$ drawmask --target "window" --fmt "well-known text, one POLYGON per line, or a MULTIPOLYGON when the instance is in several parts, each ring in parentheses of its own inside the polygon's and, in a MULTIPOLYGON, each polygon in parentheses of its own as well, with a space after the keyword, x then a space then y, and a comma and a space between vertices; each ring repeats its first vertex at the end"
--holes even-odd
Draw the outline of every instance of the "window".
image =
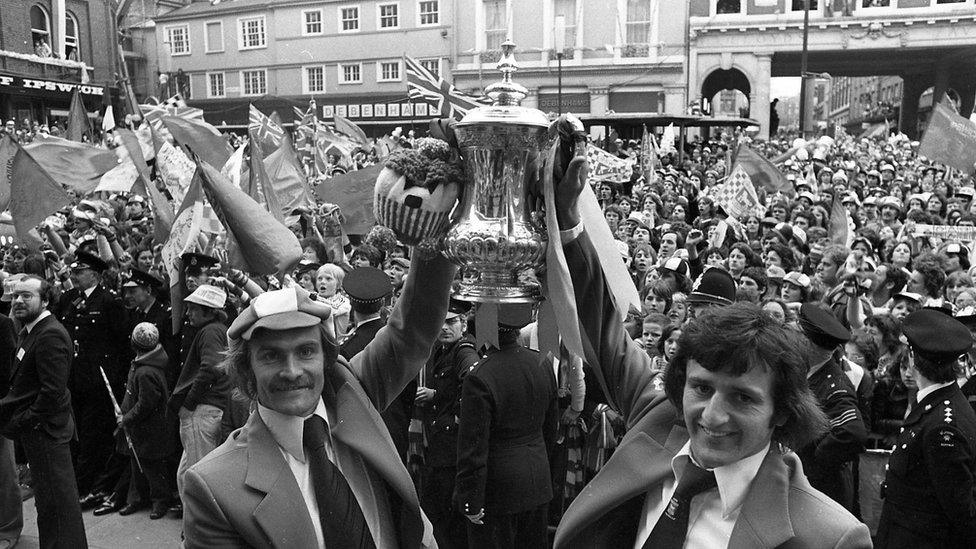
POLYGON ((190 55, 190 47, 188 29, 188 25, 177 25, 179 26, 166 27, 166 40, 169 45, 169 49, 171 56, 190 55))
POLYGON ((263 95, 267 93, 267 75, 265 70, 260 69, 258 70, 249 70, 241 72, 241 77, 243 93, 242 94, 246 96, 263 95))
POLYGON ((81 59, 79 44, 79 25, 75 16, 71 13, 67 11, 65 19, 64 52, 64 58, 69 60, 78 61, 81 59))
MULTIPOLYGON (((805 8, 804 7, 804 0, 792 0, 791 4, 792 11, 796 11, 803 12, 805 8)), ((809 0, 810 9, 812 14, 817 14, 818 4, 817 0, 809 0)))
POLYGON ((223 52, 224 50, 223 25, 221 21, 211 21, 205 23, 205 51, 208 53, 219 52, 223 52))
POLYGON ((325 92, 325 71, 323 66, 312 66, 303 68, 303 94, 320 93, 325 92))
POLYGON ((359 6, 339 6, 340 32, 356 32, 360 29, 359 14, 359 6))
POLYGON ((395 3, 389 4, 378 4, 378 29, 392 29, 399 28, 399 19, 398 14, 399 8, 399 4, 395 3))
POLYGON ((391 82, 400 81, 401 79, 400 61, 384 62, 380 62, 377 81, 382 82, 391 82))
POLYGON ((319 35, 323 34, 323 11, 320 9, 316 10, 302 10, 303 24, 302 34, 306 36, 311 35, 319 35))
POLYGON ((652 8, 651 4, 652 0, 627 0, 627 7, 626 34, 626 44, 649 44, 650 40, 650 32, 652 21, 652 8))
POLYGON ((499 50, 506 39, 508 34, 507 21, 507 4, 506 0, 485 0, 484 4, 485 14, 486 50, 499 50))
POLYGON ((225 75, 222 71, 218 73, 207 73, 207 98, 220 98, 225 97, 226 93, 225 86, 225 75))
POLYGON ((265 16, 242 18, 238 20, 240 28, 239 42, 241 50, 261 48, 266 47, 265 16))
MULTIPOLYGON (((565 27, 564 31, 563 42, 565 48, 571 48, 575 47, 576 41, 576 0, 554 0, 554 17, 563 16, 565 27)), ((555 41, 558 42, 558 37, 555 41)))
POLYGON ((716 14, 737 14, 741 13, 742 5, 742 0, 717 0, 715 11, 716 14))
POLYGON ((420 63, 423 68, 427 69, 430 73, 436 77, 440 77, 440 58, 435 59, 426 59, 420 60, 420 63))
POLYGON ((362 83, 362 64, 339 64, 339 75, 341 84, 345 84, 362 83))
POLYGON ((42 6, 36 5, 30 8, 30 17, 32 40, 35 54, 42 57, 51 57, 53 53, 50 48, 50 18, 48 13, 42 6))
POLYGON ((439 24, 439 0, 422 0, 418 2, 418 26, 430 26, 439 24))

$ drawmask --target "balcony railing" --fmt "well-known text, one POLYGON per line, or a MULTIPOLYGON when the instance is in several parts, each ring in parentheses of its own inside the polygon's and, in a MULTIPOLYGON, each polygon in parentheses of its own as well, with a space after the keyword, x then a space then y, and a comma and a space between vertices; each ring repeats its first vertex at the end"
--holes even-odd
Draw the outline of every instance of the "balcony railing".
POLYGON ((21 75, 83 83, 91 73, 93 68, 81 62, 10 51, 0 50, 0 70, 7 72, 21 75))

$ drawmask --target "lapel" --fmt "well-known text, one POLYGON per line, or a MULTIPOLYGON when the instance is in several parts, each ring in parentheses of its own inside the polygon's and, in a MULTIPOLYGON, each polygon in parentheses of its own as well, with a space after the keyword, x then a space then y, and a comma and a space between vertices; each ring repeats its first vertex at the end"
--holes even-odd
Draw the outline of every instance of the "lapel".
MULTIPOLYGON (((663 445, 644 430, 637 431, 635 435, 624 440, 598 474, 589 482, 567 510, 556 533, 555 546, 560 547, 569 542, 586 527, 632 498, 646 492, 672 472, 671 461, 688 439, 688 433, 683 425, 671 422, 672 426, 663 445)), ((666 403, 656 409, 674 415, 674 408, 666 403)), ((652 418, 645 418, 649 422, 655 423, 652 418)))
POLYGON ((953 384, 945 387, 938 389, 927 395, 921 401, 916 403, 903 424, 906 427, 914 424, 921 420, 926 413, 935 407, 934 404, 940 400, 949 398, 954 391, 953 384))
POLYGON ((789 469, 773 443, 773 448, 768 452, 757 473, 742 504, 739 516, 733 528, 728 547, 732 549, 770 548, 777 547, 794 537, 789 514, 788 498, 790 486, 790 473, 789 469))
POLYGON ((38 334, 45 329, 50 320, 53 316, 53 314, 43 319, 28 333, 15 352, 13 372, 11 372, 10 381, 15 378, 24 362, 25 361, 17 357, 20 355, 25 358, 31 352, 38 338, 38 334), (24 354, 21 355, 21 348, 24 354))
POLYGON ((305 500, 291 472, 270 432, 256 411, 251 414, 247 426, 247 453, 248 457, 245 484, 249 487, 264 493, 264 497, 253 511, 254 518, 274 547, 313 547, 318 544, 311 519, 305 504, 305 500))

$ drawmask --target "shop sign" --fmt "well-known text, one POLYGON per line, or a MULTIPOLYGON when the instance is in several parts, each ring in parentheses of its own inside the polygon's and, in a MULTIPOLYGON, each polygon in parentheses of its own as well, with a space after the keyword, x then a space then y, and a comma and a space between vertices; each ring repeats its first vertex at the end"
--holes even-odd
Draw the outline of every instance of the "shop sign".
POLYGON ((0 75, 0 90, 5 89, 14 88, 30 90, 39 90, 57 92, 62 92, 68 94, 73 93, 74 89, 78 88, 80 94, 85 95, 98 96, 102 96, 104 91, 104 86, 47 80, 27 78, 16 76, 4 75, 0 75))
POLYGON ((423 102, 417 103, 386 103, 364 104, 335 104, 321 105, 321 117, 328 119, 337 115, 354 119, 391 119, 433 116, 437 114, 436 109, 423 102))

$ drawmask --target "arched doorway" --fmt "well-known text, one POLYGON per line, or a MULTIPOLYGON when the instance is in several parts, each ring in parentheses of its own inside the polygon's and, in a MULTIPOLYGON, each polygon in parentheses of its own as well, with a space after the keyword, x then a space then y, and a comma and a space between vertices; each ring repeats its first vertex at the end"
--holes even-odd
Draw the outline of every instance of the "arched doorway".
POLYGON ((706 114, 719 113, 732 116, 748 117, 750 112, 749 96, 751 92, 751 86, 747 76, 740 69, 733 68, 729 69, 717 69, 710 73, 703 81, 701 91, 702 109, 706 114))

